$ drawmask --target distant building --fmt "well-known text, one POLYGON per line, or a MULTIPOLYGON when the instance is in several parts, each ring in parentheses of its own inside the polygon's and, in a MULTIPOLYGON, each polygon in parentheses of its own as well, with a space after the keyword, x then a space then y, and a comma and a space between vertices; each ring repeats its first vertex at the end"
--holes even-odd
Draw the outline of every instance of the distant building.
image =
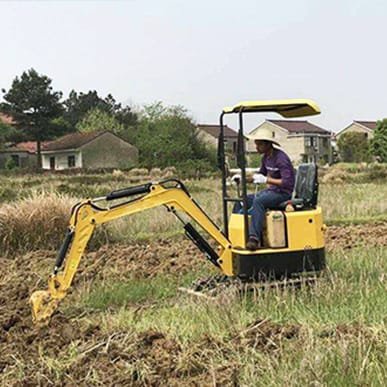
MULTIPOLYGON (((218 143, 218 139, 220 132, 220 125, 211 125, 201 124, 197 126, 200 139, 207 144, 212 146, 217 147, 218 143)), ((224 127, 224 136, 225 144, 226 148, 234 154, 236 153, 237 147, 238 133, 226 125, 224 127)))
POLYGON ((107 131, 100 132, 79 133, 73 133, 69 134, 49 143, 42 148, 42 163, 43 169, 61 170, 72 168, 86 168, 90 169, 107 168, 128 168, 138 162, 138 149, 134 146, 112 133, 107 131))
MULTIPOLYGON (((138 152, 137 148, 110 132, 72 133, 50 142, 42 142, 41 146, 42 164, 43 169, 60 170, 75 168, 86 168, 90 169, 109 168, 127 168, 138 163, 138 152)), ((12 160, 13 165, 20 168, 37 167, 37 142, 29 141, 11 145, 0 150, 0 168, 5 168, 8 162, 12 160)))
POLYGON ((372 139, 374 135, 374 131, 376 127, 377 121, 362 121, 354 120, 352 123, 343 129, 336 133, 336 139, 338 139, 342 134, 350 132, 355 132, 364 133, 364 136, 368 139, 372 139))
MULTIPOLYGON (((250 134, 253 134, 264 128, 271 131, 273 139, 278 142, 293 162, 297 163, 304 162, 310 162, 331 163, 332 159, 331 140, 331 132, 311 123, 307 121, 295 120, 266 120, 256 128, 252 130, 250 134)), ((247 152, 256 152, 254 141, 248 140, 247 152)))
POLYGON ((22 142, 17 144, 13 144, 0 150, 0 170, 6 167, 8 161, 12 160, 12 164, 16 167, 22 168, 35 167, 37 163, 36 146, 36 142, 29 141, 27 142, 22 142))

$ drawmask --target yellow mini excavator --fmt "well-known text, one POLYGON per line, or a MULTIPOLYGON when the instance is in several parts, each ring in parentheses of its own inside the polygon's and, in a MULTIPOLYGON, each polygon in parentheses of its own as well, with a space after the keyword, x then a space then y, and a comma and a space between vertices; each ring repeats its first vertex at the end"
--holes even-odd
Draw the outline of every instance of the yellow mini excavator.
POLYGON ((48 289, 43 291, 35 291, 31 297, 33 320, 37 322, 48 321, 60 302, 65 296, 71 284, 89 240, 98 225, 151 208, 162 205, 182 222, 186 234, 198 247, 209 261, 219 269, 220 273, 228 277, 260 281, 264 278, 269 279, 287 278, 306 273, 318 273, 325 268, 325 257, 323 233, 324 229, 321 208, 317 206, 318 185, 317 180, 317 167, 313 164, 301 164, 298 168, 294 193, 291 200, 267 212, 263 247, 255 251, 245 249, 248 233, 249 215, 247 205, 245 138, 243 131, 243 117, 244 113, 265 112, 275 112, 286 118, 315 115, 320 113, 318 106, 310 100, 295 99, 274 101, 253 101, 243 102, 223 110, 220 116, 220 131, 218 145, 218 165, 222 172, 223 230, 218 227, 191 196, 181 181, 173 179, 139 185, 111 192, 105 196, 80 202, 73 207, 67 232, 63 243, 58 253, 53 272, 48 281, 48 289), (224 136, 224 116, 236 113, 239 117, 239 126, 237 148, 237 164, 241 172, 241 190, 233 198, 229 193, 230 189, 227 183, 228 171, 225 153, 224 136), (195 229, 192 223, 185 221, 182 212, 187 215, 217 243, 216 249, 195 229), (243 213, 229 214, 229 206, 238 201, 243 203, 243 213))

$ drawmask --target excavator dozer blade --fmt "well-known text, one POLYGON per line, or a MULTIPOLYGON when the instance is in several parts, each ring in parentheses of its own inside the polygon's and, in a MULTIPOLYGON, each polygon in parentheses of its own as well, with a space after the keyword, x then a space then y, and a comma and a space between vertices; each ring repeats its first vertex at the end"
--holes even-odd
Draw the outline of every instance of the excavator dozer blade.
POLYGON ((50 292, 46 290, 47 291, 36 291, 31 295, 30 300, 31 305, 32 309, 32 318, 34 323, 41 323, 48 322, 50 318, 56 309, 58 305, 60 300, 52 298, 50 292))

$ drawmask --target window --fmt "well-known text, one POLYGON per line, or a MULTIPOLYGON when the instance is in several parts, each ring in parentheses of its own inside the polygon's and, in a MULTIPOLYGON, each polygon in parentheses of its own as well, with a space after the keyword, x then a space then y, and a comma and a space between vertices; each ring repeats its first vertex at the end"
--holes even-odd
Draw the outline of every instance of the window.
POLYGON ((19 155, 11 155, 11 158, 13 163, 16 167, 20 167, 20 159, 19 155))
POLYGON ((55 157, 53 156, 52 155, 49 159, 50 165, 50 169, 55 169, 55 157))
POLYGON ((70 155, 69 157, 68 155, 68 167, 70 168, 75 167, 75 157, 74 155, 70 155))
POLYGON ((311 137, 306 137, 306 146, 308 146, 313 147, 317 145, 317 138, 315 137, 309 136, 311 137))
POLYGON ((272 134, 272 138, 275 138, 275 132, 273 130, 272 134))

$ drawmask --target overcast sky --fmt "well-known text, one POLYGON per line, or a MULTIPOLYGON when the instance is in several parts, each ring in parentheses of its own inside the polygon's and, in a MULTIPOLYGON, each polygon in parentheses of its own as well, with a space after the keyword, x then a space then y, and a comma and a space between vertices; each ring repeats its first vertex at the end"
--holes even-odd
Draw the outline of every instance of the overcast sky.
MULTIPOLYGON (((198 123, 217 123, 221 108, 246 100, 297 98, 311 98, 321 106, 322 114, 308 120, 327 129, 337 131, 354 120, 376 120, 387 116, 387 0, 286 0, 282 1, 240 0, 193 0, 130 0, 125 1, 0 1, 0 88, 9 89, 15 76, 30 68, 52 78, 54 89, 63 91, 65 98, 71 89, 84 92, 94 89, 103 97, 110 93, 121 103, 137 106, 159 100, 169 105, 184 105, 198 123)), ((282 118, 279 116, 256 115, 247 122, 247 130, 251 129, 265 118, 282 118)))

